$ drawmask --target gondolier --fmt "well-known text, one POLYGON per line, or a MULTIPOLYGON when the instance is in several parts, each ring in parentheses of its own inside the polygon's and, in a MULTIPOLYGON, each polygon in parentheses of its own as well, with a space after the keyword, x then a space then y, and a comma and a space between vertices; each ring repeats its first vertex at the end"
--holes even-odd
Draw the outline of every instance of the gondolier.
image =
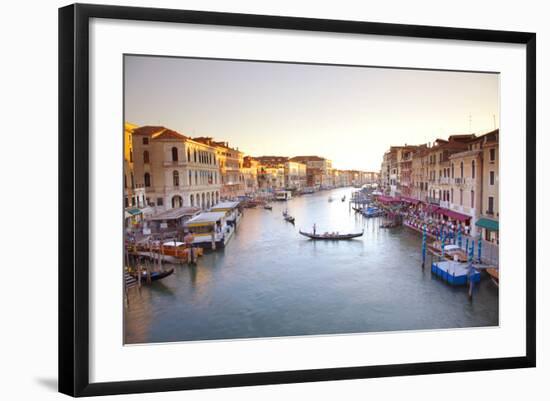
POLYGON ((359 233, 340 234, 337 232, 329 233, 327 232, 323 234, 310 233, 299 230, 300 234, 314 240, 348 240, 359 237, 363 235, 363 230, 359 233))

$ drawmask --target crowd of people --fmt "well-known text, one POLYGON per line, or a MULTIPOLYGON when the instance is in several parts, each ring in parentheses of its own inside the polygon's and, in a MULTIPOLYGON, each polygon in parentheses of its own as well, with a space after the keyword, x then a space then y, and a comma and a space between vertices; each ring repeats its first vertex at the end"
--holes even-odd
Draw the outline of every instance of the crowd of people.
POLYGON ((470 225, 458 221, 454 221, 448 218, 444 218, 439 214, 435 213, 431 213, 427 210, 412 205, 407 207, 402 207, 400 211, 403 217, 403 223, 422 232, 425 228, 427 233, 439 238, 446 238, 451 241, 460 234, 463 236, 469 236, 471 230, 470 225))

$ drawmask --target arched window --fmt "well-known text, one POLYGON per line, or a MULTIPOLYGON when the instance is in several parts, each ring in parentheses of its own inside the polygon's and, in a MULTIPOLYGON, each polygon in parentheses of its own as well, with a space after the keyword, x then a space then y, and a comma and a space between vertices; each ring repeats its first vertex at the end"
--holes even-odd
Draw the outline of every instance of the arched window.
POLYGON ((145 173, 144 176, 144 181, 145 187, 150 187, 151 185, 150 179, 150 175, 149 173, 145 173))
POLYGON ((464 165, 462 161, 460 164, 460 175, 462 179, 464 176, 464 165))
POLYGON ((463 203, 463 189, 460 189, 460 204, 462 207, 463 203))
POLYGON ((191 162, 189 161, 191 161, 191 157, 190 150, 188 147, 187 152, 187 161, 191 162))
POLYGON ((475 161, 473 160, 471 164, 472 172, 472 179, 475 179, 475 161))
POLYGON ((451 178, 455 179, 454 178, 454 163, 452 163, 451 166, 451 178))
POLYGON ((475 195, 474 190, 471 190, 471 208, 474 208, 474 199, 475 195))
POLYGON ((175 195, 172 199, 172 208, 178 208, 183 206, 183 200, 180 195, 175 195))
POLYGON ((149 153, 147 150, 143 152, 143 162, 146 164, 150 163, 149 162, 149 153))
POLYGON ((199 184, 198 183, 198 175, 196 170, 195 172, 195 185, 199 184))
POLYGON ((172 147, 171 151, 172 153, 172 161, 178 161, 178 151, 177 147, 172 147))
POLYGON ((451 203, 454 203, 454 189, 451 189, 451 203))
POLYGON ((194 162, 197 162, 197 152, 198 151, 194 150, 194 162))
POLYGON ((191 207, 194 207, 194 196, 192 193, 190 196, 190 203, 191 207))
POLYGON ((192 173, 193 172, 189 171, 188 176, 188 183, 190 187, 192 184, 192 173))
POLYGON ((131 181, 131 187, 132 189, 135 188, 134 180, 134 176, 132 172, 130 175, 131 181))
POLYGON ((179 175, 178 171, 173 171, 173 185, 175 186, 179 186, 179 175))
POLYGON ((129 161, 132 162, 133 162, 133 153, 131 149, 129 152, 129 161))

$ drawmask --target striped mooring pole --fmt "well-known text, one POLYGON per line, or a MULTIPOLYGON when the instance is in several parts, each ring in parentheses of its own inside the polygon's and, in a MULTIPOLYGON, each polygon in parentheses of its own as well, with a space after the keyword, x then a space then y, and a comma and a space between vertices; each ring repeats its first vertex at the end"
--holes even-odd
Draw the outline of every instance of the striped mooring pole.
POLYGON ((423 270, 425 266, 426 252, 426 248, 427 236, 426 231, 426 227, 424 224, 423 228, 422 243, 422 268, 423 270))

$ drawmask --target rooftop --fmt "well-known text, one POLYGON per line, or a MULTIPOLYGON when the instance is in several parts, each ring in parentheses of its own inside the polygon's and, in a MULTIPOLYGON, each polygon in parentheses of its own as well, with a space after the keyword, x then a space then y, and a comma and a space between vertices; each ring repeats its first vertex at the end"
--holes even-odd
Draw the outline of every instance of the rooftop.
POLYGON ((203 212, 187 221, 186 224, 187 225, 213 224, 224 217, 225 216, 225 212, 203 212))

